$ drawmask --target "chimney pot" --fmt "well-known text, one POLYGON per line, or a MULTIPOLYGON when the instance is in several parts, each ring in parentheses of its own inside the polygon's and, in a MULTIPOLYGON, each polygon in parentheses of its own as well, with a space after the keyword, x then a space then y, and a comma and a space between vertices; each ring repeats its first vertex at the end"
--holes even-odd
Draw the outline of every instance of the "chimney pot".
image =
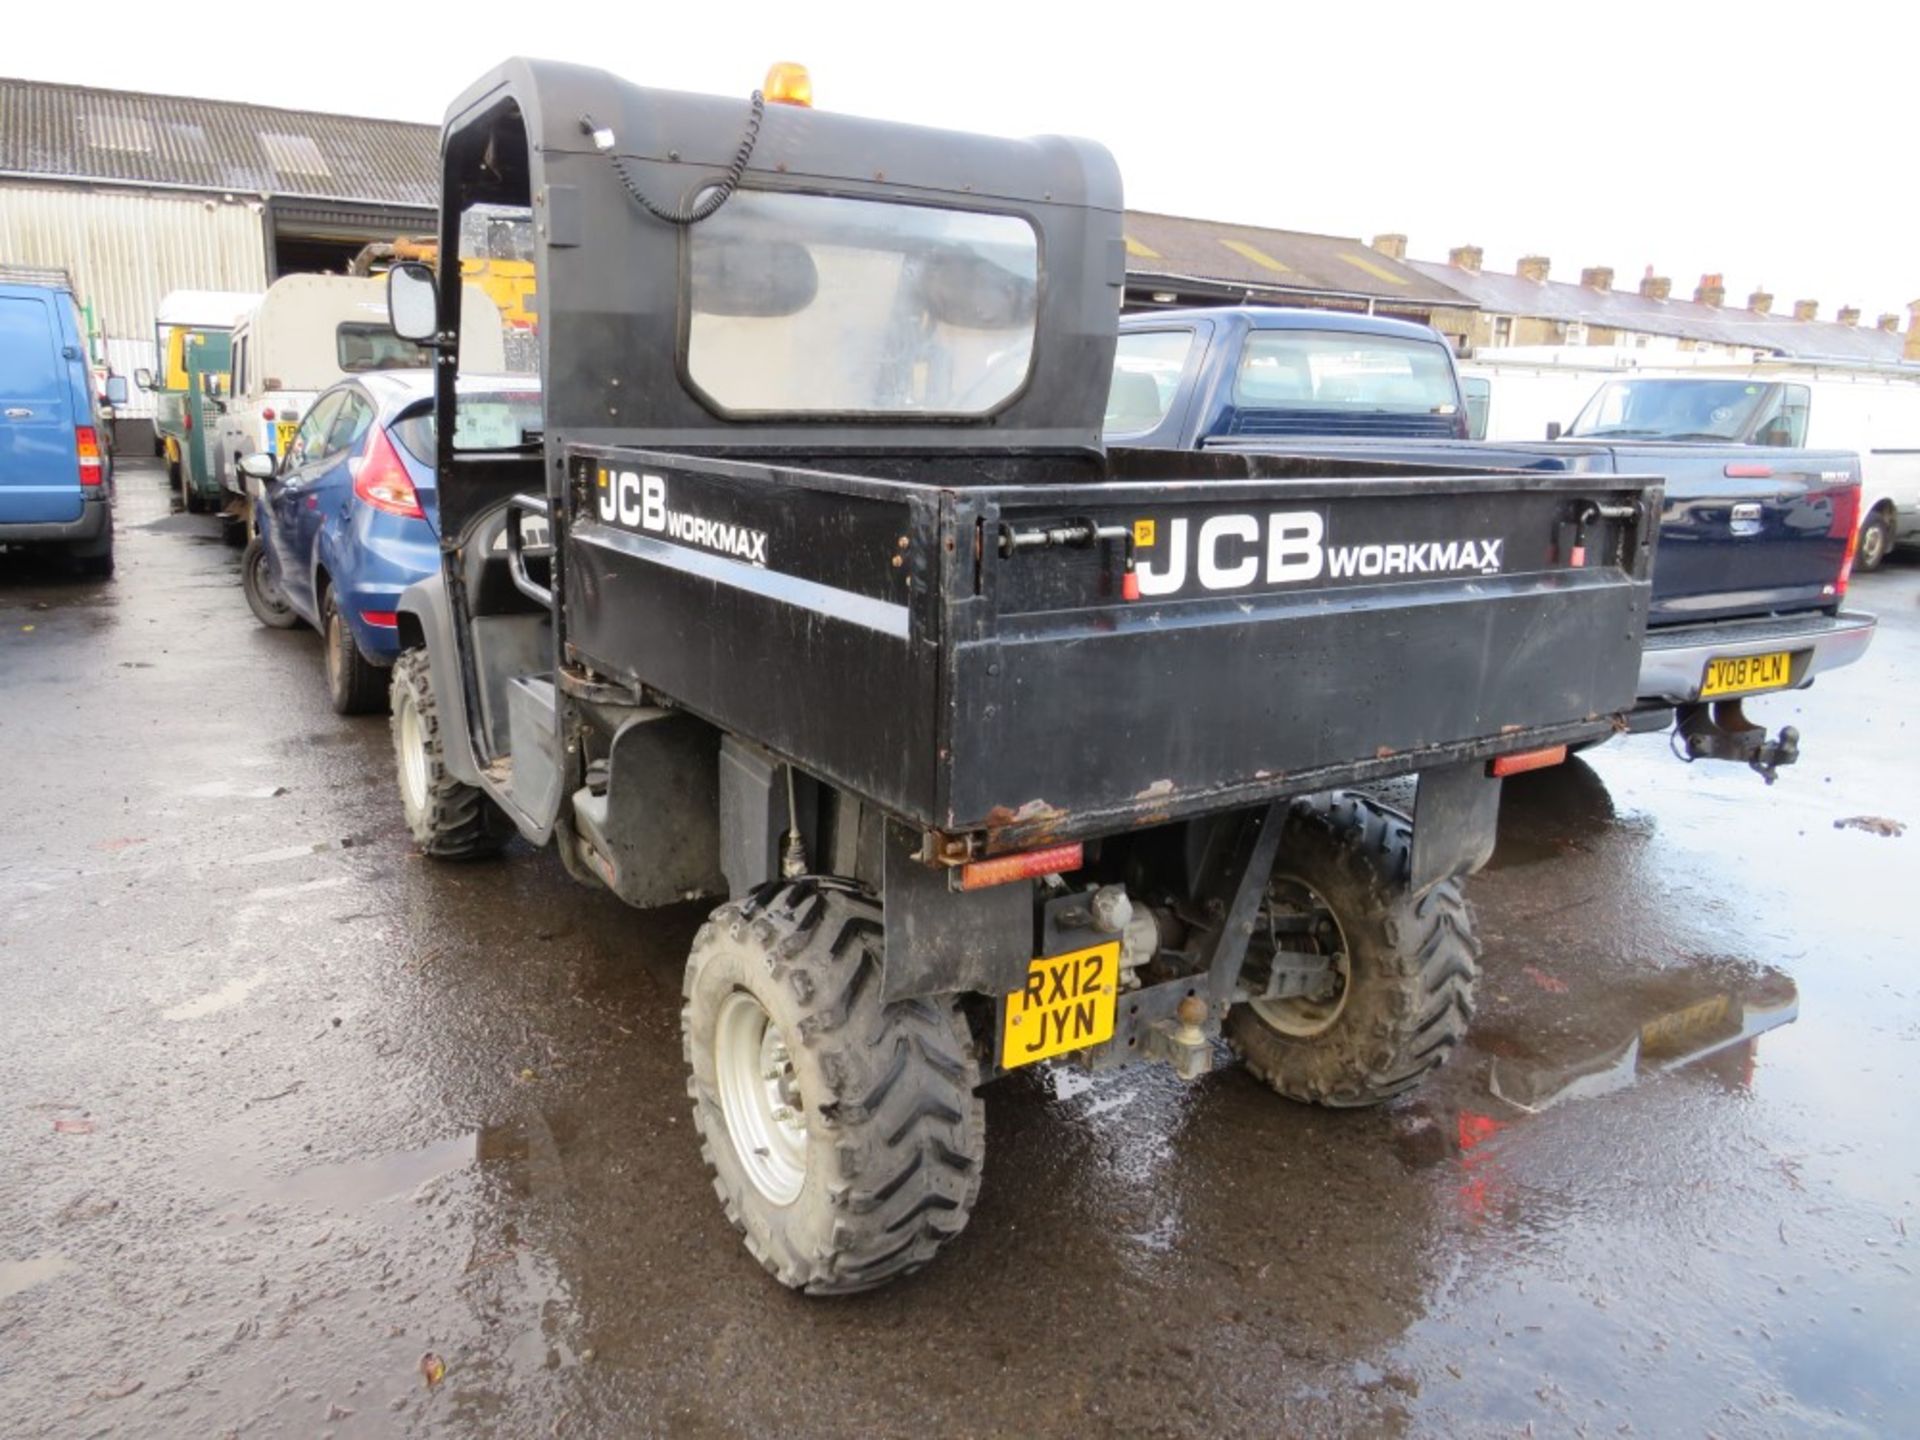
POLYGON ((1880 331, 1888 333, 1898 333, 1900 328, 1900 318, 1898 314, 1893 312, 1884 312, 1877 319, 1877 327, 1880 331))
POLYGON ((1775 296, 1762 290, 1757 289, 1748 296, 1747 308, 1751 311, 1760 314, 1770 314, 1775 296))
POLYGON ((1672 281, 1669 277, 1655 275, 1648 273, 1640 281, 1639 294, 1644 298, 1663 301, 1670 297, 1672 281))
POLYGON ((1701 281, 1694 294, 1694 301, 1717 309, 1724 304, 1725 288, 1721 274, 1706 274, 1701 277, 1701 281))
POLYGON ((1856 326, 1861 316, 1861 312, 1857 307, 1847 306, 1841 308, 1837 313, 1836 318, 1839 323, 1846 326, 1856 326))
POLYGON ((1393 233, 1386 233, 1375 236, 1370 245, 1375 251, 1395 260, 1404 260, 1407 252, 1408 238, 1405 234, 1393 233))
POLYGON ((1538 283, 1545 283, 1549 276, 1551 262, 1548 257, 1536 255, 1521 257, 1517 264, 1516 274, 1521 278, 1538 283))
POLYGON ((1798 321, 1813 321, 1817 319, 1819 307, 1819 301, 1806 299, 1794 301, 1793 312, 1793 318, 1798 321))
POLYGON ((1611 290, 1615 272, 1609 267, 1589 267, 1582 270, 1580 283, 1583 287, 1604 292, 1611 290))
POLYGON ((1467 271, 1477 273, 1481 270, 1483 259, 1483 251, 1481 247, 1470 245, 1452 248, 1449 252, 1449 264, 1467 271))

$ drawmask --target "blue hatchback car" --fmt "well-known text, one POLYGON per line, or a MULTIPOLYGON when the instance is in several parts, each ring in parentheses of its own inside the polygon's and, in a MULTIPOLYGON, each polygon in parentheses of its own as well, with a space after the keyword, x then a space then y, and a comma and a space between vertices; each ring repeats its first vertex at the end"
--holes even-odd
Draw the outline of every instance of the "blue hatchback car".
MULTIPOLYGON (((329 698, 342 715, 386 708, 389 668, 398 655, 397 608, 402 591, 439 568, 432 374, 424 369, 363 373, 320 394, 281 457, 245 456, 240 468, 260 484, 252 539, 242 560, 244 592, 257 619, 273 628, 290 628, 304 621, 322 633, 329 698)), ((462 377, 458 384, 460 420, 455 439, 489 447, 521 444, 526 431, 541 425, 538 383, 526 376, 462 377)))

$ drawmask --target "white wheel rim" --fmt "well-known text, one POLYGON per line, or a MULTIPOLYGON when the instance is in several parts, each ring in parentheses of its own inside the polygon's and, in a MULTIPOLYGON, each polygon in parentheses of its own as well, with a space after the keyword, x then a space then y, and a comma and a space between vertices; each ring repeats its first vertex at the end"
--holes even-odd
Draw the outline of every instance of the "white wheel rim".
POLYGON ((1295 877, 1276 876, 1272 884, 1293 889, 1314 909, 1325 912, 1332 924, 1333 968, 1340 982, 1338 991, 1331 1000, 1315 1001, 1302 997, 1251 1000, 1251 1008, 1262 1021, 1278 1032, 1291 1038, 1308 1039, 1324 1034, 1336 1024, 1343 1013, 1352 988, 1350 949, 1337 917, 1321 896, 1308 885, 1295 877))
POLYGON ((410 694, 403 694, 398 718, 401 779, 404 799, 410 814, 418 814, 426 810, 428 789, 428 759, 424 734, 417 706, 410 694))
POLYGON ((1884 547, 1884 532, 1878 524, 1869 524, 1862 538, 1861 550, 1863 560, 1868 568, 1877 563, 1881 557, 1884 547))
POLYGON ((760 1002, 747 992, 735 990, 722 1003, 716 1020, 714 1046, 717 1088, 729 1137, 742 1167, 754 1187, 773 1204, 788 1205, 798 1197, 805 1181, 807 1136, 803 1103, 784 1037, 760 1002))

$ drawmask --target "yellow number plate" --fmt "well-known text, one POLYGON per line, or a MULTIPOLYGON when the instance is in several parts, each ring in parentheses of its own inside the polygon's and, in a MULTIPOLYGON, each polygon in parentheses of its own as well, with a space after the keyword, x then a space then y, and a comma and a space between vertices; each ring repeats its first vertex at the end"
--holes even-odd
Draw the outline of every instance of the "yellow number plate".
POLYGON ((1701 699, 1784 687, 1789 681, 1791 666, 1791 652, 1775 652, 1751 656, 1714 658, 1708 662, 1701 691, 1701 699))
POLYGON ((1005 997, 1001 1067, 1010 1069, 1106 1042, 1114 1035, 1120 943, 1114 940, 1091 948, 1031 961, 1025 987, 1005 997))
POLYGON ((298 428, 298 422, 275 422, 275 455, 284 455, 292 444, 298 428))

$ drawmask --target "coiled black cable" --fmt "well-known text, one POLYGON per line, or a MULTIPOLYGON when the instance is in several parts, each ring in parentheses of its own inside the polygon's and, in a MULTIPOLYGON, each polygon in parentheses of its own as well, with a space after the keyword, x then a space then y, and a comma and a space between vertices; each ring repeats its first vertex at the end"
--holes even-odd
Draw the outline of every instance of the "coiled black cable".
POLYGON ((706 189, 691 206, 673 209, 660 206, 643 194, 632 175, 625 159, 614 151, 610 131, 603 132, 590 114, 582 113, 579 122, 584 133, 595 137, 597 145, 602 132, 609 136, 608 142, 601 147, 631 198, 647 213, 666 223, 683 226, 699 223, 714 214, 737 189, 756 144, 765 108, 764 94, 756 89, 750 96, 751 109, 742 138, 720 184, 706 189))

